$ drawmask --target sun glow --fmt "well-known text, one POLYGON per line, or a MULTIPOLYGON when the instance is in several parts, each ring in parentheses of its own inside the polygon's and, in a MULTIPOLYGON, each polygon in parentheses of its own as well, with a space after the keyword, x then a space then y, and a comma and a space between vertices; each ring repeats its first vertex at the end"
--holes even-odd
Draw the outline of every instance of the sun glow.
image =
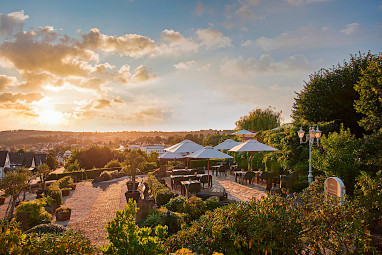
POLYGON ((64 120, 64 115, 60 112, 59 112, 49 109, 45 110, 44 110, 39 113, 39 117, 40 121, 42 124, 46 124, 54 126, 56 125, 63 124, 65 119, 64 120))

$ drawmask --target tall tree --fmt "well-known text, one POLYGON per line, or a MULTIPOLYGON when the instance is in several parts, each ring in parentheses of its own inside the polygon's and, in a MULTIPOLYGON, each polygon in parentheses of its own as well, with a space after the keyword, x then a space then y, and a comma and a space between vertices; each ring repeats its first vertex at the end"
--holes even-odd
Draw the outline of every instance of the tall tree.
POLYGON ((322 69, 310 76, 310 80, 305 85, 302 91, 298 93, 293 106, 292 115, 293 119, 299 121, 306 120, 314 123, 338 120, 342 122, 346 128, 350 128, 352 133, 356 134, 360 138, 365 131, 358 123, 364 115, 355 111, 354 101, 359 99, 359 95, 353 86, 360 81, 362 74, 362 70, 366 68, 373 55, 370 53, 351 56, 349 63, 345 62, 341 65, 339 64, 329 69, 322 69))
POLYGON ((58 162, 55 156, 51 153, 49 153, 47 157, 47 164, 46 162, 47 166, 51 169, 49 170, 55 170, 58 166, 58 162))
POLYGON ((51 169, 47 164, 41 164, 43 165, 39 165, 37 169, 37 174, 39 177, 42 185, 42 189, 44 192, 45 188, 45 185, 46 179, 51 169))
POLYGON ((359 125, 370 131, 374 131, 382 130, 382 53, 380 53, 379 56, 372 56, 368 62, 366 68, 362 72, 362 76, 356 85, 355 83, 355 89, 360 95, 359 99, 355 101, 355 108, 357 112, 366 115, 359 121, 359 125))
POLYGON ((254 110, 249 113, 249 115, 243 116, 237 121, 235 123, 237 129, 243 129, 255 131, 262 131, 272 129, 280 126, 281 118, 281 111, 279 112, 273 111, 275 110, 270 107, 264 110, 263 110, 259 108, 254 110))

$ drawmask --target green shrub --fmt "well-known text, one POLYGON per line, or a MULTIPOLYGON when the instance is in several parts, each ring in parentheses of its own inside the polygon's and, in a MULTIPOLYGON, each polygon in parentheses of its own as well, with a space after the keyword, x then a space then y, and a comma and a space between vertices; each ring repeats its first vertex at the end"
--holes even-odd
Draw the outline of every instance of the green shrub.
POLYGON ((117 210, 115 219, 109 221, 106 227, 108 234, 107 238, 111 243, 103 248, 104 254, 140 254, 144 255, 157 254, 163 254, 163 244, 165 240, 165 236, 167 235, 167 227, 157 226, 156 228, 155 235, 152 235, 152 229, 145 227, 141 228, 136 225, 134 220, 137 211, 136 204, 133 199, 129 199, 128 204, 126 205, 124 210, 117 210))
POLYGON ((61 189, 49 189, 49 196, 54 200, 54 204, 57 206, 61 205, 63 202, 62 192, 61 189))
POLYGON ((174 197, 170 199, 170 201, 164 206, 169 210, 175 212, 184 212, 184 203, 185 205, 186 198, 182 196, 177 196, 179 197, 174 197))
POLYGON ((114 159, 116 160, 112 160, 107 163, 104 167, 105 168, 121 168, 122 166, 122 164, 117 160, 119 159, 114 159))
POLYGON ((216 199, 207 199, 205 202, 206 206, 206 210, 214 210, 219 207, 221 206, 219 201, 216 199))
POLYGON ((35 202, 39 203, 40 204, 44 207, 49 206, 53 206, 55 204, 55 200, 50 196, 45 196, 43 193, 41 198, 35 200, 35 202))
POLYGON ((174 195, 174 193, 168 188, 157 180, 153 173, 149 173, 148 176, 148 181, 147 181, 152 194, 154 195, 154 198, 157 205, 159 207, 166 204, 174 195))
POLYGON ((24 233, 27 233, 25 234, 36 233, 44 234, 53 233, 62 233, 68 230, 67 229, 67 228, 61 225, 57 224, 52 224, 42 224, 35 226, 24 233))
POLYGON ((71 212, 72 208, 68 207, 61 207, 56 210, 56 214, 68 213, 71 212))
POLYGON ((19 227, 19 223, 15 221, 15 219, 10 220, 10 221, 6 219, 1 219, 0 222, 0 254, 22 254, 19 252, 20 246, 20 244, 23 238, 23 233, 21 229, 19 227))
POLYGON ((146 162, 144 163, 143 172, 145 172, 145 173, 153 170, 157 168, 157 163, 155 162, 146 162))
POLYGON ((93 169, 81 171, 77 171, 60 173, 50 173, 47 178, 47 180, 57 180, 63 177, 67 176, 71 176, 76 177, 77 180, 80 180, 93 179, 100 176, 100 174, 104 171, 118 170, 119 172, 121 169, 121 167, 118 167, 114 168, 107 168, 93 169))
POLYGON ((22 214, 27 214, 29 219, 28 222, 25 222, 25 229, 28 229, 35 226, 39 224, 41 224, 42 220, 49 219, 52 215, 47 212, 46 212, 42 205, 36 202, 31 201, 27 201, 25 202, 21 202, 19 206, 16 207, 16 217, 17 221, 21 216, 22 218, 22 214))
POLYGON ((111 175, 111 172, 109 171, 103 171, 100 176, 100 178, 101 178, 105 181, 113 179, 111 175))

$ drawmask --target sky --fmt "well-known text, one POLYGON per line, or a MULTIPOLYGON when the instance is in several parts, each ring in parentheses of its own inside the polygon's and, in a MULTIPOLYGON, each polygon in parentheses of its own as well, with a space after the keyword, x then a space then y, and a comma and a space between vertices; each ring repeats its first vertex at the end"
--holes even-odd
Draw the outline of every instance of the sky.
POLYGON ((186 131, 206 129, 233 129, 237 120, 257 108, 265 109, 271 107, 281 114, 283 124, 292 121, 290 116, 296 93, 302 90, 310 75, 322 68, 329 68, 350 59, 350 55, 370 52, 375 55, 382 51, 382 1, 365 0, 207 0, 203 1, 181 0, 82 0, 52 1, 34 0, 1 0, 0 15, 0 119, 0 130, 28 129, 74 131, 186 131))

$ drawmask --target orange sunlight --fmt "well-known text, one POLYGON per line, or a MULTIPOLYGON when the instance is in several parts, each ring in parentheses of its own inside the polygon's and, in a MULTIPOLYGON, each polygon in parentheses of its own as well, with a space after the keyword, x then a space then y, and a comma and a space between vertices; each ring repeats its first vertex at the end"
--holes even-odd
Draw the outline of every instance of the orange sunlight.
POLYGON ((47 124, 53 126, 60 125, 58 124, 63 124, 65 119, 64 120, 64 115, 60 112, 55 111, 50 109, 47 109, 40 112, 39 115, 40 122, 43 124, 47 124))

